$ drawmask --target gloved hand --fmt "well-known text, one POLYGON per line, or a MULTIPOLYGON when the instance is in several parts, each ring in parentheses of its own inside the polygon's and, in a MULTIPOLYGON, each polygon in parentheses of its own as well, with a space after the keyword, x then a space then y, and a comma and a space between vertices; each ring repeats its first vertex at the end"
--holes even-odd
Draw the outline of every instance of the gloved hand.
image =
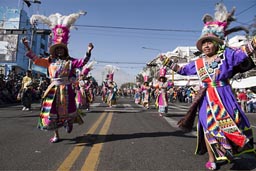
POLYGON ((25 47, 27 51, 30 51, 31 50, 29 44, 29 42, 26 37, 23 37, 21 40, 25 47))
POLYGON ((165 66, 170 67, 171 66, 173 62, 172 59, 165 56, 161 56, 160 58, 162 58, 160 60, 162 61, 162 65, 165 66))

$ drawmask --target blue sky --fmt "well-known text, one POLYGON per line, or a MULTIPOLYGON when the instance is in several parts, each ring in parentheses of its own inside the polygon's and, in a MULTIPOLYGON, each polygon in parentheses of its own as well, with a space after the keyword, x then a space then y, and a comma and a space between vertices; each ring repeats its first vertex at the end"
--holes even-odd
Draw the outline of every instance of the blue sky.
MULTIPOLYGON (((160 52, 172 51, 178 46, 194 46, 196 41, 200 36, 203 25, 202 18, 205 13, 214 14, 214 7, 216 3, 221 1, 207 0, 40 0, 43 2, 40 5, 34 4, 29 8, 23 6, 30 16, 37 13, 47 16, 57 12, 66 15, 83 10, 87 11, 87 15, 80 17, 75 24, 79 30, 72 30, 69 42, 70 56, 79 57, 83 56, 89 42, 93 42, 95 46, 93 53, 92 58, 98 61, 112 62, 118 62, 115 65, 126 72, 133 74, 139 73, 142 68, 148 62, 156 56, 160 52), (162 31, 155 31, 157 29, 162 31), (122 64, 127 62, 129 64, 122 64), (149 49, 141 48, 145 47, 149 49)), ((256 0, 222 0, 230 12, 232 6, 236 6, 236 13, 237 21, 230 26, 249 24, 253 23, 253 18, 256 14, 256 0)), ((18 8, 19 0, 1 0, 0 5, 9 7, 18 8)), ((103 67, 108 63, 99 62, 95 67, 103 67)), ((47 28, 46 24, 41 26, 47 28)))

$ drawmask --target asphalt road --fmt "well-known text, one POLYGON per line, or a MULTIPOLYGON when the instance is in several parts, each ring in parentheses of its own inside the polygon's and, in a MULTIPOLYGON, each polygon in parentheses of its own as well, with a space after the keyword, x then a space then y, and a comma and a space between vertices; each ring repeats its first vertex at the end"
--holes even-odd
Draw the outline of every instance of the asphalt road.
MULTIPOLYGON (((196 130, 186 134, 177 127, 177 122, 186 112, 190 104, 180 103, 174 103, 169 105, 168 117, 160 117, 152 104, 150 109, 145 109, 141 106, 134 103, 132 98, 119 98, 117 105, 111 108, 107 108, 106 104, 101 103, 99 96, 92 106, 91 111, 84 118, 84 124, 80 125, 75 125, 73 131, 69 135, 62 127, 60 130, 61 142, 53 144, 48 141, 54 133, 37 129, 37 122, 40 104, 33 104, 32 111, 21 111, 21 105, 17 105, 1 106, 0 111, 0 170, 105 170, 161 170, 206 170, 204 166, 208 158, 207 155, 194 155, 196 143, 196 130)), ((256 158, 254 154, 247 154, 231 163, 220 163, 217 170, 256 170, 256 158)), ((248 113, 247 115, 256 133, 256 113, 248 113)), ((254 143, 256 137, 254 132, 254 143)))

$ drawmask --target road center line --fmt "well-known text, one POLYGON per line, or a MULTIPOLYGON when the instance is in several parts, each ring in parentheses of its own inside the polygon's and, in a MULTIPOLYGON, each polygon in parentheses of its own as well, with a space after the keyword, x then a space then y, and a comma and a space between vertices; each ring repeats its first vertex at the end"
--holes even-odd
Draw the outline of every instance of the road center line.
POLYGON ((109 129, 111 121, 113 116, 113 112, 110 112, 104 124, 99 133, 100 136, 101 134, 102 139, 99 139, 99 143, 94 144, 88 155, 88 156, 85 161, 84 164, 81 169, 82 171, 87 170, 96 170, 97 164, 98 166, 99 156, 104 143, 105 137, 104 135, 106 135, 109 129))
MULTIPOLYGON (((69 171, 74 163, 77 159, 84 148, 86 146, 79 144, 77 144, 63 162, 59 167, 57 170, 62 171, 69 171)), ((106 114, 106 112, 104 112, 93 125, 86 134, 91 134, 95 133, 95 132, 99 125, 102 121, 106 114)))
MULTIPOLYGON (((177 124, 177 121, 168 117, 164 117, 164 118, 170 125, 171 126, 176 129, 180 129, 177 124)), ((188 135, 197 136, 197 132, 196 131, 193 131, 186 133, 188 135)))

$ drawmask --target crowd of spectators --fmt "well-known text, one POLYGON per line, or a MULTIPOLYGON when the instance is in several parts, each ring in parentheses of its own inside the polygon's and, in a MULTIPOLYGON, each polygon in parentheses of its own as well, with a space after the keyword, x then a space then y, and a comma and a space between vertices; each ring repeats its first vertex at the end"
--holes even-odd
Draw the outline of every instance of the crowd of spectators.
POLYGON ((246 112, 252 113, 256 113, 256 94, 252 91, 249 89, 236 89, 235 91, 238 103, 241 105, 242 110, 244 110, 246 112))
MULTIPOLYGON (((10 104, 15 103, 20 103, 20 100, 17 99, 17 96, 21 88, 22 83, 22 79, 25 75, 25 72, 17 73, 16 73, 12 71, 8 76, 2 75, 4 74, 0 74, 0 105, 10 104)), ((32 76, 33 89, 32 98, 33 102, 40 101, 42 93, 47 87, 49 83, 49 81, 45 76, 37 74, 36 74, 32 76)))
MULTIPOLYGON (((25 75, 25 72, 20 73, 10 72, 11 73, 7 76, 2 75, 4 74, 0 74, 0 105, 15 103, 20 103, 20 100, 17 99, 17 96, 21 88, 22 83, 22 79, 25 75)), ((171 103, 177 102, 184 103, 191 103, 197 92, 193 87, 185 86, 184 87, 170 88, 168 91, 168 98, 171 103)), ((256 112, 256 94, 248 89, 236 89, 235 92, 238 101, 241 105, 242 109, 246 112, 256 112)), ((32 77, 33 86, 32 101, 35 102, 39 102, 43 93, 46 89, 50 82, 50 81, 45 75, 33 74, 32 77)), ((118 94, 120 96, 128 96, 133 97, 134 93, 133 89, 126 88, 128 89, 119 89, 118 94)), ((151 98, 155 100, 154 89, 151 92, 151 98)), ((95 94, 100 96, 100 87, 98 90, 95 94)))

